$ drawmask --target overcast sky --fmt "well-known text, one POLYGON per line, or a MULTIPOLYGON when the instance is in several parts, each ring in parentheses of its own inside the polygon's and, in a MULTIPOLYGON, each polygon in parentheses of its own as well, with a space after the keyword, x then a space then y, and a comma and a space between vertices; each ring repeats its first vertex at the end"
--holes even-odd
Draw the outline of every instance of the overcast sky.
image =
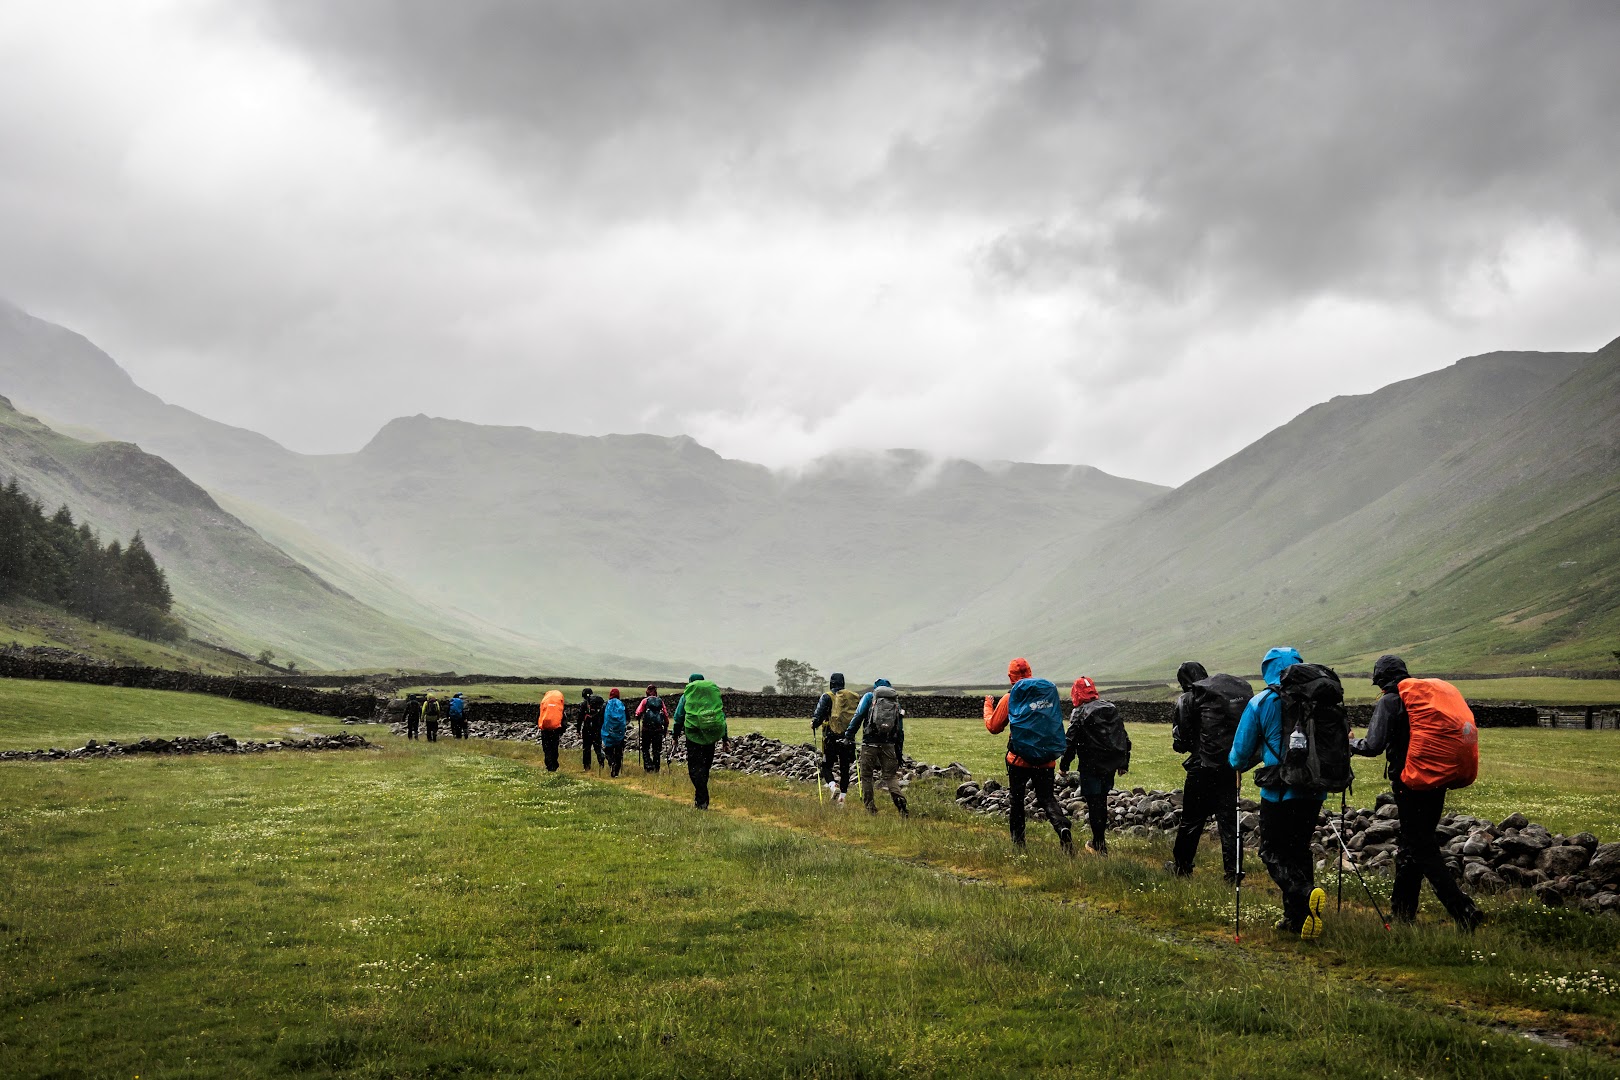
POLYGON ((389 417, 416 412, 566 431, 689 433, 729 456, 792 465, 837 448, 907 446, 966 457, 1078 462, 1161 483, 1182 481, 1318 400, 1374 388, 1492 348, 1593 349, 1620 335, 1620 4, 1543 2, 997 3, 720 0, 548 3, 519 0, 11 0, 0 6, 0 296, 87 334, 161 397, 313 452, 355 450, 389 417))

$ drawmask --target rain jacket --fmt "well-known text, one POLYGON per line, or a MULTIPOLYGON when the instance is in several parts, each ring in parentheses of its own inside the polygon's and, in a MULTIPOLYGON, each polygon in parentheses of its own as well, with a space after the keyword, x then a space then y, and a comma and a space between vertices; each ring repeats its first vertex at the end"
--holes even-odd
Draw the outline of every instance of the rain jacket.
POLYGON ((616 746, 625 744, 627 732, 627 712, 625 704, 619 696, 617 690, 612 690, 605 706, 602 728, 602 739, 604 746, 616 746))
POLYGON ((727 723, 720 691, 716 683, 695 674, 689 681, 676 707, 673 718, 675 739, 679 740, 684 733, 689 745, 711 745, 727 737, 727 723))
MULTIPOLYGON (((1006 730, 1010 722, 1010 692, 997 700, 990 696, 986 697, 983 711, 985 727, 991 734, 999 734, 1006 730)), ((1009 682, 1014 685, 1023 679, 1033 677, 1032 667, 1025 658, 1017 658, 1009 663, 1008 672, 1009 682)), ((1005 760, 1008 764, 1026 768, 1056 768, 1056 761, 1030 762, 1008 749, 1005 760)))
POLYGON ((1387 752, 1386 778, 1398 781, 1405 766, 1410 742, 1410 721, 1405 705, 1398 692, 1400 682, 1411 677, 1402 658, 1387 653, 1375 662, 1371 681, 1385 692, 1374 708, 1365 739, 1351 739, 1352 752, 1365 757, 1387 752))
MULTIPOLYGON (((1282 729, 1282 709, 1277 689, 1284 669, 1304 661, 1298 651, 1289 647, 1271 649, 1265 656, 1260 670, 1267 688, 1251 699, 1240 720, 1228 760, 1232 768, 1242 773, 1259 764, 1276 767, 1282 763, 1286 737, 1282 729)), ((1319 802, 1326 798, 1324 794, 1302 788, 1271 789, 1261 788, 1261 797, 1264 802, 1310 798, 1319 802)))
POLYGON ((1172 726, 1172 749, 1178 753, 1195 753, 1201 724, 1200 710, 1191 691, 1193 684, 1208 677, 1207 671, 1201 663, 1190 661, 1180 665, 1177 672, 1177 680, 1183 692, 1175 699, 1172 726))

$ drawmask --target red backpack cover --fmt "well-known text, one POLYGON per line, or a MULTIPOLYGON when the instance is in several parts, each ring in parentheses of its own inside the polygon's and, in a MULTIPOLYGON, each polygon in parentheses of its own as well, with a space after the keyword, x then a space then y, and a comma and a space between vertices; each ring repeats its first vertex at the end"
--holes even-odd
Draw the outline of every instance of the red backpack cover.
POLYGON ((1477 727, 1472 711, 1457 688, 1444 680, 1408 678, 1398 684, 1398 693, 1407 711, 1410 729, 1410 742, 1400 781, 1408 788, 1420 791, 1463 788, 1472 784, 1477 777, 1479 762, 1477 727))

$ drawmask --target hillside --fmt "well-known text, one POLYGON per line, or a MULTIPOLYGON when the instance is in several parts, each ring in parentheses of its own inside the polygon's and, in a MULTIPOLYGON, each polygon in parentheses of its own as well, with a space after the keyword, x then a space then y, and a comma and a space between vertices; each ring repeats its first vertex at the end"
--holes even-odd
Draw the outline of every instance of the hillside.
POLYGON ((1620 455, 1616 427, 1620 411, 1620 346, 1593 354, 1495 353, 1365 395, 1321 404, 1129 518, 1114 523, 1055 580, 1051 595, 1088 597, 1085 605, 1034 608, 1020 632, 1001 635, 986 648, 956 652, 947 666, 975 671, 1005 652, 1024 649, 1111 673, 1163 672, 1188 655, 1250 671, 1264 647, 1286 641, 1333 662, 1359 662, 1396 647, 1420 663, 1491 671, 1543 664, 1608 666, 1617 631, 1616 535, 1620 535, 1620 455))

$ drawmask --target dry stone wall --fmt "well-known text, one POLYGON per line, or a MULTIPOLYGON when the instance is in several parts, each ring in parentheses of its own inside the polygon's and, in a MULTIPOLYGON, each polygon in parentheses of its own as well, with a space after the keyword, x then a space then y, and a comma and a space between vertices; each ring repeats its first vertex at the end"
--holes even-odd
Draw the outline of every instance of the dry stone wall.
POLYGON ((200 693, 240 700, 286 710, 339 718, 374 716, 383 700, 369 693, 327 692, 254 680, 201 675, 158 668, 66 664, 0 655, 0 677, 74 682, 87 684, 200 693))

